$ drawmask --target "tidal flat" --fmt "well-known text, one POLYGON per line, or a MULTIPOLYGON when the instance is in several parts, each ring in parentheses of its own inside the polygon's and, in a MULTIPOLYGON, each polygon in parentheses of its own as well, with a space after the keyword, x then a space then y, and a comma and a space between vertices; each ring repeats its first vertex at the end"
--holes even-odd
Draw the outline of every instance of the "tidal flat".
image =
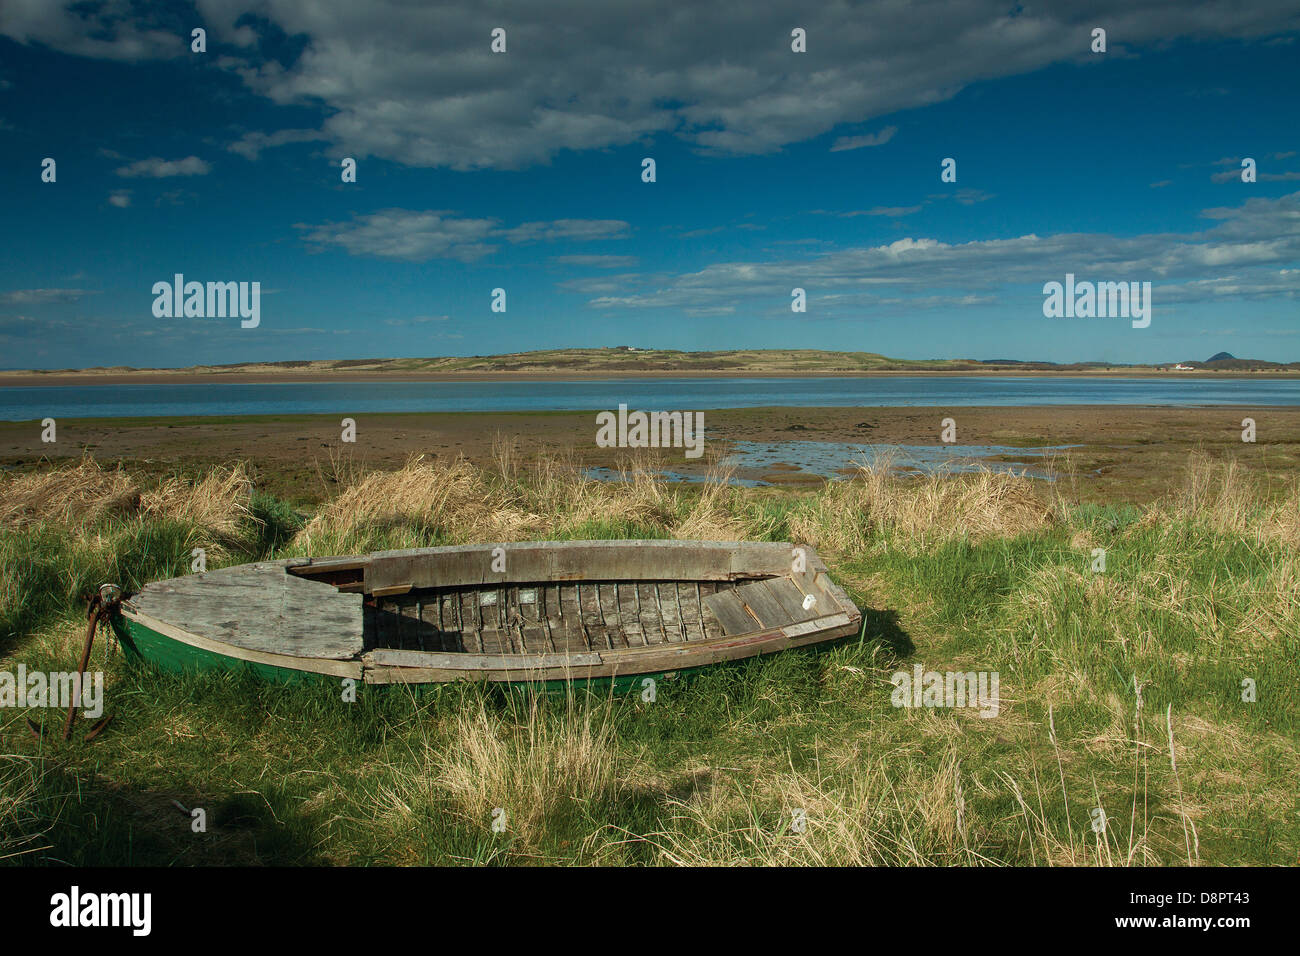
MULTIPOLYGON (((320 501, 334 490, 326 476, 340 460, 360 468, 393 469, 415 455, 431 460, 465 459, 481 465, 492 461, 504 444, 519 458, 544 454, 569 458, 580 467, 616 469, 634 457, 660 470, 697 478, 707 476, 739 442, 763 447, 763 462, 731 469, 738 479, 775 484, 819 485, 826 477, 781 456, 782 442, 810 442, 863 447, 863 460, 874 459, 896 446, 940 447, 944 418, 954 420, 955 448, 996 448, 999 460, 1039 471, 1049 466, 1060 480, 1072 481, 1085 501, 1144 503, 1166 491, 1194 450, 1260 475, 1300 471, 1300 407, 1238 407, 1086 406, 917 408, 877 407, 728 409, 704 411, 706 454, 700 459, 688 459, 680 449, 630 450, 598 448, 596 416, 593 412, 385 413, 356 416, 356 442, 342 442, 341 416, 287 415, 217 418, 179 417, 59 420, 56 443, 42 443, 40 422, 0 422, 0 469, 22 472, 91 453, 100 462, 125 462, 147 473, 166 474, 176 469, 245 462, 270 491, 301 504, 320 501), (1255 421, 1255 442, 1242 441, 1245 418, 1255 421), (1025 454, 1006 453, 1007 448, 1025 449, 1025 454)), ((851 475, 857 459, 847 452, 851 475)))

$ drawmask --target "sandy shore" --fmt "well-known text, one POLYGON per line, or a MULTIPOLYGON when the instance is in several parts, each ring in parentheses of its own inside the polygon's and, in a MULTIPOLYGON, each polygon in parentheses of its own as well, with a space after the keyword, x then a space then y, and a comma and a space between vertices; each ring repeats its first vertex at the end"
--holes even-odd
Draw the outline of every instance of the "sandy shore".
MULTIPOLYGON (((1300 473, 1300 407, 1244 407, 1182 408, 1108 405, 1078 406, 913 408, 767 408, 705 411, 708 454, 704 460, 687 460, 680 450, 652 453, 665 469, 691 474, 700 472, 733 441, 772 443, 779 463, 746 476, 784 484, 805 483, 812 477, 779 462, 779 443, 792 441, 937 446, 944 417, 956 420, 958 445, 991 445, 1030 449, 1048 446, 1076 446, 1059 456, 1059 466, 1072 470, 1096 499, 1145 501, 1165 491, 1193 450, 1240 460, 1245 468, 1286 476, 1300 473), (1256 420, 1257 443, 1242 443, 1242 421, 1246 416, 1256 420)), ((243 418, 61 419, 57 444, 42 444, 37 423, 0 423, 0 467, 23 469, 40 466, 41 459, 69 459, 89 452, 102 461, 125 460, 156 470, 243 460, 253 465, 278 492, 301 499, 328 493, 328 475, 339 461, 354 467, 394 467, 413 455, 489 461, 503 442, 525 458, 541 452, 571 456, 584 465, 615 466, 627 453, 596 447, 593 412, 372 414, 357 416, 356 443, 341 443, 340 419, 330 415, 260 416, 243 418)), ((1002 460, 1031 462, 1010 454, 1002 460)))

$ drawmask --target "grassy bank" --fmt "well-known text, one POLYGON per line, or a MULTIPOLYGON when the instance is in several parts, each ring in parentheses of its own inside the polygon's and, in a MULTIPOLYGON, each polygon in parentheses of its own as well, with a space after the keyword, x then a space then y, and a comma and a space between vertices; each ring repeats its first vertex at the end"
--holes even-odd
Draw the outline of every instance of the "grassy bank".
POLYGON ((107 579, 127 587, 189 570, 192 548, 207 550, 209 567, 259 558, 474 541, 647 537, 789 540, 814 544, 866 616, 862 638, 821 654, 791 652, 659 687, 656 701, 585 694, 543 699, 464 683, 421 692, 363 690, 354 704, 329 685, 288 689, 234 676, 162 676, 125 667, 120 652, 98 641, 92 667, 105 670, 111 726, 91 745, 33 739, 22 712, 0 709, 0 858, 9 863, 504 863, 1295 864, 1300 847, 1300 739, 1294 690, 1300 683, 1300 489, 1195 458, 1164 500, 1146 506, 1081 504, 1069 486, 996 475, 900 479, 878 471, 811 491, 673 486, 632 471, 621 484, 584 481, 562 460, 518 461, 503 447, 491 467, 417 460, 398 470, 331 474, 332 495, 304 515, 258 489, 242 467, 157 477, 82 463, 5 478, 0 491, 0 668, 70 669, 82 631, 80 596, 107 579), (929 670, 998 671, 1001 703, 995 718, 962 709, 894 708, 890 675, 918 664, 929 670), (206 811, 206 833, 191 828, 193 809, 206 811), (1257 700, 1242 701, 1242 680, 1254 681, 1257 700), (505 833, 491 830, 495 810, 505 811, 505 833), (1105 549, 1105 572, 1092 571, 1096 548, 1105 549))

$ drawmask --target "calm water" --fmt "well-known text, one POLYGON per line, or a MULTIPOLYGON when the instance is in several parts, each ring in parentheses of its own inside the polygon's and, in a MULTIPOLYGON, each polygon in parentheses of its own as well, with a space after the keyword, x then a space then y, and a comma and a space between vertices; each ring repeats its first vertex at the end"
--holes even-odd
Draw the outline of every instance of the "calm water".
MULTIPOLYGON (((931 446, 842 443, 793 440, 778 442, 729 442, 729 453, 719 462, 723 467, 764 471, 781 464, 783 472, 838 480, 844 478, 843 470, 888 463, 894 469, 924 474, 951 474, 986 470, 1050 479, 1047 472, 1031 463, 1076 446, 1025 448, 985 445, 953 445, 931 446), (999 461, 996 456, 1010 456, 1021 461, 999 461)), ((605 467, 585 468, 585 474, 598 480, 617 481, 624 477, 618 470, 605 467)), ((691 482, 708 481, 707 475, 661 470, 656 473, 669 480, 691 482)), ((762 479, 731 475, 729 483, 747 486, 761 486, 773 483, 762 479)))
POLYGON ((681 410, 775 406, 991 406, 1098 404, 1169 405, 1300 405, 1300 380, 1188 379, 1171 372, 1165 378, 1113 379, 1070 377, 915 376, 812 378, 669 378, 592 381, 468 382, 344 382, 320 384, 199 384, 0 387, 0 420, 20 421, 47 418, 166 416, 231 416, 261 414, 349 414, 385 412, 573 410, 613 409, 625 402, 630 409, 681 410))
POLYGON ((995 460, 997 456, 1034 460, 1045 458, 1074 446, 1023 448, 989 445, 944 445, 934 446, 866 444, 809 441, 769 442, 730 442, 730 453, 721 461, 724 466, 749 469, 767 469, 779 464, 793 466, 803 473, 829 478, 841 477, 842 469, 889 464, 894 468, 927 473, 959 473, 985 470, 1024 473, 1040 478, 1044 472, 1022 461, 1007 462, 995 460))

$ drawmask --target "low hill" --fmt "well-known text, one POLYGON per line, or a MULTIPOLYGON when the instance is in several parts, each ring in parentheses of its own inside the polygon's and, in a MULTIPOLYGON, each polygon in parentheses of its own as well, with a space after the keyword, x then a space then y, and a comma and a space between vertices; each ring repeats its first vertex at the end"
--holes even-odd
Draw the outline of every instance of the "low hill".
MULTIPOLYGON (((878 372, 958 372, 1141 373, 1167 369, 1168 365, 1129 365, 1113 362, 1060 363, 1014 359, 901 359, 864 351, 750 349, 714 351, 687 351, 622 346, 618 347, 555 349, 482 356, 297 360, 201 365, 184 368, 123 367, 5 372, 2 376, 6 384, 49 382, 63 378, 130 380, 169 380, 182 377, 201 377, 207 380, 233 379, 326 380, 337 375, 354 379, 411 378, 452 379, 485 376, 557 377, 567 375, 595 376, 616 375, 706 374, 771 376, 826 375, 878 372)), ((1300 371, 1300 363, 1285 364, 1230 358, 1183 363, 1204 371, 1300 371)))
POLYGON ((1237 358, 1226 352, 1220 352, 1203 362, 1191 360, 1180 363, 1195 369, 1221 371, 1288 371, 1300 367, 1300 363, 1292 363, 1286 364, 1263 360, 1237 358))

